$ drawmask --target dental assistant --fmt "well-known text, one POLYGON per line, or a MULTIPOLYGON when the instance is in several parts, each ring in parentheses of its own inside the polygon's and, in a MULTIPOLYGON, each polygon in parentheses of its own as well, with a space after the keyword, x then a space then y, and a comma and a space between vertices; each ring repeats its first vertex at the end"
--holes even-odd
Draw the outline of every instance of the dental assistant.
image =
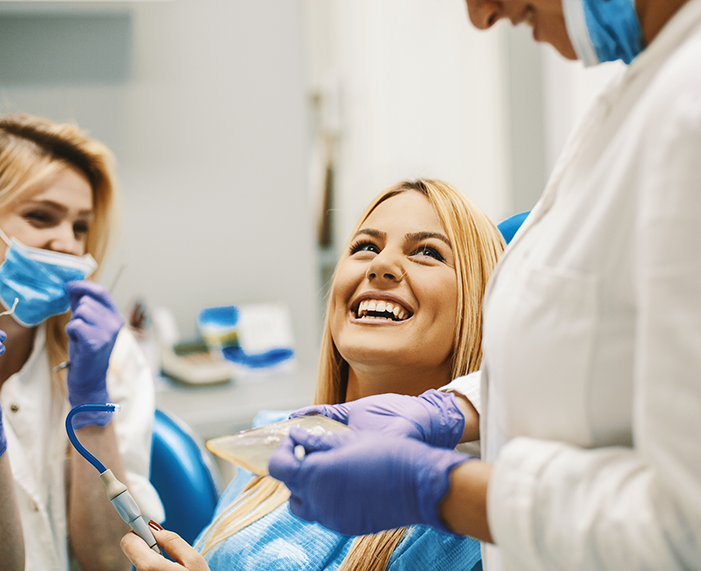
POLYGON ((531 24, 535 40, 549 42, 566 57, 582 59, 587 64, 622 58, 629 66, 595 101, 569 139, 542 196, 502 258, 485 295, 481 387, 477 391, 470 376, 449 384, 445 400, 434 408, 431 422, 417 423, 380 396, 358 401, 349 412, 329 408, 323 412, 364 430, 345 437, 311 438, 295 431, 272 460, 269 472, 289 485, 293 512, 348 534, 420 522, 482 539, 485 570, 586 570, 701 569, 701 343, 701 157, 701 0, 562 0, 467 0, 470 19, 483 30, 502 18, 531 24), (449 419, 459 409, 468 425, 480 411, 481 460, 460 461, 452 451, 431 447, 433 427, 448 425, 457 437, 464 426, 449 419), (293 454, 297 443, 308 453, 300 462, 293 454), (378 436, 378 430, 397 434, 403 425, 405 437, 378 436))
POLYGON ((109 501, 95 470, 69 445, 63 423, 70 408, 85 403, 120 403, 120 414, 84 413, 73 421, 80 441, 126 484, 147 518, 164 518, 158 495, 148 482, 151 429, 154 411, 154 390, 148 367, 105 287, 88 280, 105 256, 115 196, 110 153, 103 145, 84 136, 77 128, 26 115, 0 115, 0 260, 0 303, 13 314, 0 316, 0 328, 7 333, 0 364, 0 554, 12 551, 10 559, 0 559, 0 567, 36 571, 77 569, 130 569, 118 543, 127 528, 109 501))

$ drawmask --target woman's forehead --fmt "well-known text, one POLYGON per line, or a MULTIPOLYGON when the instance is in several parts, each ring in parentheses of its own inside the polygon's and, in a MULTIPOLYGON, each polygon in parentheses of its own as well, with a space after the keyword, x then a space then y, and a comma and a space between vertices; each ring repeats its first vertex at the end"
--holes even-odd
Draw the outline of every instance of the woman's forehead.
POLYGON ((375 208, 361 225, 360 229, 370 228, 386 232, 393 232, 409 233, 424 232, 445 233, 445 230, 434 208, 425 195, 412 190, 399 193, 389 198, 381 203, 375 208))

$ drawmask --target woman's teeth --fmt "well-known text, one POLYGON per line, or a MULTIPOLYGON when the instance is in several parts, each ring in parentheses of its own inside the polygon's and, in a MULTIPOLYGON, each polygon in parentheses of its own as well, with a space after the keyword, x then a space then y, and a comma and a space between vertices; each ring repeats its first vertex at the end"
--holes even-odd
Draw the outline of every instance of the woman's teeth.
POLYGON ((408 311, 401 306, 390 302, 378 300, 365 300, 360 303, 356 312, 357 319, 384 319, 396 321, 401 321, 406 319, 410 316, 408 311))

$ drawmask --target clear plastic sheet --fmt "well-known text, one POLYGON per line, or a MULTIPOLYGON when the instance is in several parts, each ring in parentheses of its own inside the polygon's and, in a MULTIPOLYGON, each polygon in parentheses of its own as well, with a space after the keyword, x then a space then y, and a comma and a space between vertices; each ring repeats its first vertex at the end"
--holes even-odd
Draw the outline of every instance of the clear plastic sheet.
POLYGON ((310 415, 287 420, 253 429, 246 430, 233 435, 221 437, 207 441, 206 446, 212 453, 257 475, 267 475, 270 458, 281 442, 287 435, 291 427, 298 427, 318 435, 344 432, 353 430, 346 425, 320 415, 310 415))

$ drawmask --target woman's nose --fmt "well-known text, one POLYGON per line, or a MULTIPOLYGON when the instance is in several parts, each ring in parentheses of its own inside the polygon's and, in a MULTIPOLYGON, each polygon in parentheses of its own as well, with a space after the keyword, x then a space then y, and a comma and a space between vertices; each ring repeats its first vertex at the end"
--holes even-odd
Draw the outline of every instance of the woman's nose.
POLYGON ((84 241, 76 237, 72 224, 62 224, 57 227, 48 240, 44 248, 52 251, 79 256, 84 254, 85 246, 84 241))
POLYGON ((402 257, 398 254, 393 253, 386 248, 375 257, 368 268, 367 276, 370 281, 376 280, 397 281, 403 280, 404 272, 401 262, 402 257))
POLYGON ((466 0, 470 20, 475 27, 481 30, 485 30, 489 28, 501 18, 505 16, 501 2, 493 0, 466 0))

